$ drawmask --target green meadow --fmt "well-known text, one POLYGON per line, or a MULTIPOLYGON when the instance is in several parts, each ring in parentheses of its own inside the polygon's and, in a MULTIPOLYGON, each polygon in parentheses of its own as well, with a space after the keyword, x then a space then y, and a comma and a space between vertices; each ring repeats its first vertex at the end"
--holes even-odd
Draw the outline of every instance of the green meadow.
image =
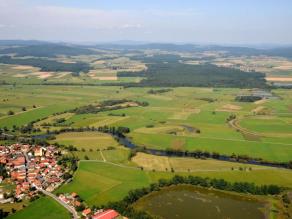
POLYGON ((27 219, 25 218, 33 219, 40 219, 38 218, 47 219, 53 219, 51 218, 58 219, 69 219, 70 215, 68 211, 62 206, 54 200, 48 197, 41 197, 41 198, 31 203, 25 208, 8 217, 10 219, 27 219))
MULTIPOLYGON (((224 88, 174 88, 164 93, 153 94, 147 93, 151 88, 129 88, 102 86, 36 86, 18 85, 14 86, 0 86, 0 126, 10 128, 14 125, 19 126, 24 125, 36 119, 43 119, 35 125, 45 132, 48 128, 42 128, 41 123, 52 122, 58 118, 66 119, 60 126, 48 127, 52 130, 64 127, 76 127, 123 126, 128 127, 132 130, 128 135, 134 143, 150 148, 187 150, 191 151, 198 150, 221 153, 230 155, 232 153, 257 157, 273 161, 290 161, 292 156, 292 137, 291 133, 292 111, 291 90, 283 90, 279 89, 272 91, 278 98, 255 103, 244 103, 235 101, 235 96, 247 90, 224 88), (134 107, 102 112, 95 114, 81 114, 67 113, 52 117, 53 113, 62 112, 80 106, 99 103, 111 99, 126 99, 142 101, 146 101, 150 104, 145 107, 134 107), (228 124, 227 119, 231 115, 235 115, 241 132, 228 124), (15 111, 15 115, 10 116, 6 115, 9 110, 15 111), (22 107, 26 107, 28 111, 22 111, 22 107)), ((58 136, 57 141, 64 144, 77 144, 74 146, 80 147, 82 142, 84 148, 89 150, 95 140, 92 136, 87 136, 82 139, 76 135, 67 137, 58 136)), ((103 144, 100 138, 93 146, 103 144)), ((105 146, 114 146, 115 142, 110 142, 105 146)))
POLYGON ((222 178, 232 182, 240 181, 253 182, 259 185, 266 184, 275 184, 287 187, 291 187, 292 183, 292 172, 289 170, 260 168, 249 171, 227 170, 218 169, 213 171, 207 171, 187 172, 183 173, 181 172, 151 171, 142 170, 138 168, 126 166, 118 166, 110 163, 98 162, 83 161, 79 163, 79 167, 73 178, 73 181, 69 184, 63 186, 55 192, 77 192, 89 205, 99 205, 104 204, 110 201, 114 201, 121 200, 130 190, 147 186, 151 183, 163 178, 170 178, 176 174, 185 175, 192 175, 218 178, 222 178))
MULTIPOLYGON (((149 88, 129 88, 102 86, 36 86, 18 85, 14 86, 2 85, 0 89, 0 127, 22 126, 39 118, 41 120, 34 125, 41 129, 41 134, 48 129, 53 130, 69 127, 125 126, 130 128, 130 132, 126 135, 136 144, 147 148, 184 150, 193 151, 197 150, 222 153, 230 155, 234 154, 247 155, 273 161, 290 161, 292 156, 292 139, 291 132, 292 110, 291 90, 275 90, 274 93, 281 98, 257 103, 243 103, 234 101, 237 94, 246 90, 224 88, 220 89, 204 88, 174 88, 168 92, 156 94, 148 94, 149 88), (146 101, 150 105, 143 107, 131 107, 122 109, 100 112, 96 114, 79 114, 63 112, 77 107, 91 104, 95 105, 105 100, 114 100, 123 99, 146 101), (231 115, 235 115, 238 127, 234 128, 226 121, 231 115), (60 124, 47 127, 43 126, 44 123, 53 123, 62 117, 65 121, 60 124), (15 114, 10 116, 6 114, 11 109, 15 114), (263 109, 266 114, 254 113, 263 109), (21 110, 26 106, 26 111, 21 110)), ((252 182, 259 185, 266 184, 274 184, 291 188, 292 182, 292 174, 291 170, 260 167, 241 164, 225 163, 211 160, 171 159, 167 161, 156 158, 135 157, 129 160, 130 150, 120 146, 110 135, 94 132, 84 132, 80 133, 64 133, 56 136, 55 142, 68 146, 72 145, 78 149, 68 154, 76 156, 80 159, 78 170, 74 174, 72 182, 61 186, 56 192, 77 192, 90 206, 104 204, 110 201, 120 200, 132 189, 144 187, 163 178, 169 178, 176 174, 201 176, 215 178, 222 178, 232 182, 241 181, 252 182)), ((64 218, 68 217, 66 210, 48 198, 41 198, 10 217, 13 218, 45 218, 64 218), (35 211, 43 205, 47 206, 44 211, 35 211)))

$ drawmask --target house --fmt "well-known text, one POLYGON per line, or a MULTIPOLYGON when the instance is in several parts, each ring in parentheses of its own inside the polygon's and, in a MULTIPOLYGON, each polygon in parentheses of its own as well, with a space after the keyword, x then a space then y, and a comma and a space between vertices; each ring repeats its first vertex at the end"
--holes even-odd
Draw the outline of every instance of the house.
POLYGON ((92 219, 114 219, 118 217, 119 217, 119 213, 116 211, 112 209, 111 209, 98 213, 94 214, 92 217, 92 219))
POLYGON ((73 197, 71 198, 75 198, 79 195, 76 194, 78 193, 72 192, 71 196, 73 197))
POLYGON ((77 201, 76 202, 75 200, 73 205, 77 207, 81 206, 81 202, 77 201))
POLYGON ((91 209, 90 208, 88 208, 84 210, 83 209, 82 214, 85 218, 86 217, 91 213, 91 209))
POLYGON ((14 160, 12 162, 14 166, 14 168, 20 168, 25 167, 25 157, 21 156, 19 157, 18 157, 14 160))
POLYGON ((43 154, 42 148, 40 147, 36 147, 34 150, 34 155, 36 156, 40 156, 40 158, 43 154))

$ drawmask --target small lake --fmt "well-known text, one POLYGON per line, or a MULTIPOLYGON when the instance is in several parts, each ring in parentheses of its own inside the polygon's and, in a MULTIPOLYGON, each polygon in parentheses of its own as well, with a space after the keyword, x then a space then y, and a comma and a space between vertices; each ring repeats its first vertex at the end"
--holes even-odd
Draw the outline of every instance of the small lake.
POLYGON ((201 219, 264 219, 266 215, 263 213, 267 210, 264 203, 236 195, 229 194, 185 185, 175 186, 163 189, 158 192, 154 192, 139 200, 134 206, 137 209, 146 211, 152 215, 167 219, 192 219, 196 218, 201 219))

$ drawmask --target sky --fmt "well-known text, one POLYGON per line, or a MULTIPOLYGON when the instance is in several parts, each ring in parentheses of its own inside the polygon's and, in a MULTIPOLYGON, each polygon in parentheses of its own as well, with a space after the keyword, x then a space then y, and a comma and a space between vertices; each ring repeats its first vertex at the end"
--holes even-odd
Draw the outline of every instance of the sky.
POLYGON ((163 42, 217 44, 292 44, 292 0, 286 0, 0 0, 0 39, 16 39, 73 42, 108 42, 129 40, 147 42, 163 42))

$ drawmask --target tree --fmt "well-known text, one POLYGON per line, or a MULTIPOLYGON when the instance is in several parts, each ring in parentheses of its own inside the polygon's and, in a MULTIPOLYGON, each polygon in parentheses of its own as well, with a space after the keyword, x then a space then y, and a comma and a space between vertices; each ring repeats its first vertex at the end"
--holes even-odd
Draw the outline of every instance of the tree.
POLYGON ((86 154, 84 157, 85 160, 89 160, 89 158, 86 154))
POLYGON ((9 110, 7 114, 8 115, 14 115, 15 114, 14 111, 10 110, 9 110))
POLYGON ((70 173, 66 172, 65 174, 64 172, 63 178, 66 180, 70 179, 71 177, 72 179, 72 175, 70 173))

